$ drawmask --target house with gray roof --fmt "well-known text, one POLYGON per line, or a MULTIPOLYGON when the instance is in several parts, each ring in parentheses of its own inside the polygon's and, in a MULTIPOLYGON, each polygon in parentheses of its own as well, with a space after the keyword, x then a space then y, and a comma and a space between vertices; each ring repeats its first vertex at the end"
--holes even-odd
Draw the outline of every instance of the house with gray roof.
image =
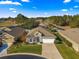
POLYGON ((24 28, 16 27, 14 28, 9 28, 12 30, 8 31, 5 31, 6 38, 7 37, 11 37, 12 36, 14 38, 12 38, 15 42, 19 40, 19 39, 22 40, 26 40, 26 37, 27 33, 24 28), (9 36, 8 36, 8 35, 9 35, 9 36))
POLYGON ((56 37, 45 29, 41 27, 39 27, 32 29, 27 35, 27 42, 32 43, 42 43, 40 42, 45 43, 54 43, 54 41, 56 37))

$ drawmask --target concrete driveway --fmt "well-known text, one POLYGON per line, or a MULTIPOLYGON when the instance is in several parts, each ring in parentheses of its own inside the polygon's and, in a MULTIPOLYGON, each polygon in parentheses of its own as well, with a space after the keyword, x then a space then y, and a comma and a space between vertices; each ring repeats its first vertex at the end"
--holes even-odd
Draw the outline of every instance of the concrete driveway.
POLYGON ((42 47, 42 55, 48 59, 63 59, 59 52, 54 44, 43 44, 42 47))

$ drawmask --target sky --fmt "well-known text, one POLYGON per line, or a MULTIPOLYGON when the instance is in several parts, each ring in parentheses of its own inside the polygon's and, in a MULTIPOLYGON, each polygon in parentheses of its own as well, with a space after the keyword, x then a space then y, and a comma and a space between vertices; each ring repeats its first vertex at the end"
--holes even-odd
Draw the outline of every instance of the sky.
POLYGON ((67 14, 72 15, 79 14, 79 0, 0 0, 0 17, 10 17, 8 16, 12 17, 16 17, 16 15, 20 13, 28 17, 43 17, 52 16, 63 15, 67 14))

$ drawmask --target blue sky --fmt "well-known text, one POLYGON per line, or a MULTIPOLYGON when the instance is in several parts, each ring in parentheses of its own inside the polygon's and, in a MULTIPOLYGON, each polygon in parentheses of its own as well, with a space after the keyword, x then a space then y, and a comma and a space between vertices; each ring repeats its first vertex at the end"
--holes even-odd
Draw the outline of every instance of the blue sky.
POLYGON ((79 0, 0 0, 0 17, 10 17, 8 16, 14 17, 18 14, 20 13, 28 17, 35 17, 46 16, 61 15, 68 14, 72 15, 79 14, 79 0))

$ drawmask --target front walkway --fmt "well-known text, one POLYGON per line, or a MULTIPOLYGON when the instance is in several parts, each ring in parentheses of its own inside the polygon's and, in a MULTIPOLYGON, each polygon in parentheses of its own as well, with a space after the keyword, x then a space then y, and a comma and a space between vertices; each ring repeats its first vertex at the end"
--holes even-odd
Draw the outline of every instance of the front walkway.
POLYGON ((58 51, 55 45, 56 44, 43 44, 42 47, 42 55, 45 57, 47 57, 47 59, 63 59, 59 52, 58 51))

